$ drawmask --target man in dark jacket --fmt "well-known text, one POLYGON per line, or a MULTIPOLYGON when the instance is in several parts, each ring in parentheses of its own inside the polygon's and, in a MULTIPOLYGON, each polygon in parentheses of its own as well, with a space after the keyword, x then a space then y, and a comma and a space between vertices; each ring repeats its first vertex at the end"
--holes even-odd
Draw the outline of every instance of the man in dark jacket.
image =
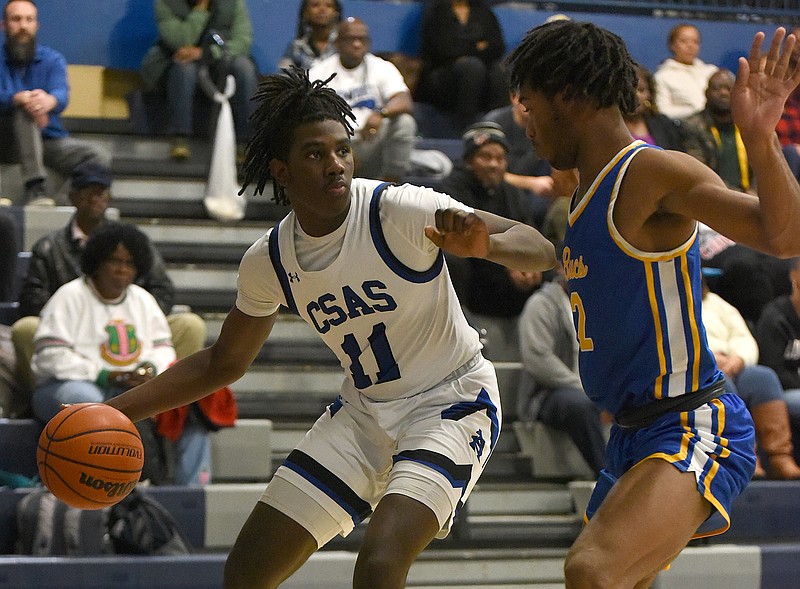
MULTIPOLYGON (((93 162, 86 162, 76 167, 72 174, 69 198, 77 211, 66 226, 40 238, 33 246, 30 265, 19 296, 21 318, 12 327, 12 336, 17 356, 17 386, 26 394, 31 390, 32 380, 29 363, 33 350, 33 336, 38 325, 40 312, 53 293, 62 285, 80 276, 80 257, 89 234, 103 223, 110 200, 111 172, 107 167, 93 162)), ((205 344, 206 330, 205 321, 194 313, 171 313, 174 300, 174 286, 166 271, 164 261, 154 245, 150 243, 154 262, 150 271, 135 282, 152 294, 168 319, 176 352, 179 358, 199 350, 205 344)))
MULTIPOLYGON (((485 331, 484 354, 493 361, 510 361, 518 359, 516 321, 528 297, 541 284, 541 274, 521 272, 481 259, 453 259, 447 258, 457 292, 468 318, 476 329, 485 331)), ((502 128, 496 123, 484 121, 469 126, 463 136, 463 159, 443 182, 442 191, 470 206, 535 226, 535 205, 530 195, 510 184, 504 178, 507 168, 508 144, 502 128)))

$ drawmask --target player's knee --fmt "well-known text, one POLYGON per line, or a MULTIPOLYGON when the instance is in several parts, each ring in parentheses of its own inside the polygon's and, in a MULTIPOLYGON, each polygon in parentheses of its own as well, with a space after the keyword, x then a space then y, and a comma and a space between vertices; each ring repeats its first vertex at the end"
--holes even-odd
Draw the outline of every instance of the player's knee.
POLYGON ((372 549, 367 546, 363 546, 356 563, 354 572, 353 585, 354 589, 378 589, 382 587, 398 587, 398 581, 404 581, 408 573, 409 566, 405 565, 392 551, 379 546, 372 549))
POLYGON ((583 551, 584 552, 570 552, 565 560, 564 568, 565 586, 569 589, 619 589, 618 580, 614 578, 613 569, 591 553, 583 551))

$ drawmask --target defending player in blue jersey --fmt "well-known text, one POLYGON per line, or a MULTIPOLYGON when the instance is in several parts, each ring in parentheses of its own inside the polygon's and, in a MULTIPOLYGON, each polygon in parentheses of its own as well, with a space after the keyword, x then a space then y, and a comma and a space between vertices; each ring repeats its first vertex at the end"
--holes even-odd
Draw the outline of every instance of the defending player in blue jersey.
POLYGON ((369 522, 355 568, 353 586, 358 589, 397 589, 403 587, 411 563, 434 537, 444 537, 495 448, 502 421, 496 375, 491 364, 482 357, 478 335, 466 321, 447 272, 443 252, 486 259, 528 272, 552 268, 556 262, 553 246, 532 227, 467 207, 447 195, 411 185, 391 186, 375 180, 354 179, 349 105, 321 81, 310 82, 307 72, 295 69, 264 78, 256 95, 255 132, 249 144, 245 166, 246 183, 254 182, 260 192, 271 177, 276 201, 291 205, 292 211, 247 251, 240 265, 236 306, 229 312, 215 344, 178 363, 148 383, 110 401, 135 421, 171 407, 184 405, 240 378, 262 347, 282 306, 304 318, 338 357, 345 372, 340 394, 278 469, 240 533, 225 566, 225 589, 264 589, 277 587, 333 536, 346 534, 369 516, 369 522))
POLYGON ((636 108, 636 75, 633 62, 620 38, 590 23, 559 21, 534 28, 509 58, 512 82, 530 116, 527 131, 536 151, 558 169, 577 168, 581 181, 572 199, 565 235, 563 259, 580 350, 580 371, 585 390, 595 403, 615 415, 605 469, 598 481, 587 511, 587 523, 569 553, 565 564, 566 588, 646 588, 692 537, 719 533, 728 528, 731 502, 747 484, 755 467, 752 419, 739 398, 725 392, 700 319, 701 279, 697 237, 699 220, 739 243, 782 257, 800 255, 800 190, 785 161, 774 131, 786 99, 800 81, 800 69, 787 65, 797 39, 778 28, 767 54, 762 53, 763 33, 756 34, 749 59, 741 58, 732 100, 734 116, 759 182, 759 198, 729 190, 715 173, 686 154, 661 150, 632 139, 621 115, 636 108))

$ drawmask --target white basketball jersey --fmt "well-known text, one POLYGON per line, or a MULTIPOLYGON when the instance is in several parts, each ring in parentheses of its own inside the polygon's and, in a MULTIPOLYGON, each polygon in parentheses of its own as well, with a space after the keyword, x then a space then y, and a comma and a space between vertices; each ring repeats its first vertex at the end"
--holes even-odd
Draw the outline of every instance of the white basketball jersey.
POLYGON ((476 331, 467 323, 449 277, 442 252, 424 237, 424 226, 434 224, 435 209, 464 205, 432 190, 407 185, 391 186, 368 180, 354 179, 351 185, 351 204, 339 253, 323 270, 305 271, 297 260, 296 239, 309 239, 300 235, 293 211, 247 252, 240 274, 239 308, 248 313, 248 304, 242 305, 242 270, 260 268, 266 279, 280 283, 280 291, 265 285, 249 288, 250 299, 243 302, 253 303, 252 292, 272 292, 280 296, 279 302, 298 314, 313 327, 338 358, 346 374, 343 395, 357 391, 375 400, 388 400, 409 396, 431 388, 475 355, 481 347, 476 331), (246 263, 247 256, 262 255, 267 247, 273 273, 263 264, 246 263))

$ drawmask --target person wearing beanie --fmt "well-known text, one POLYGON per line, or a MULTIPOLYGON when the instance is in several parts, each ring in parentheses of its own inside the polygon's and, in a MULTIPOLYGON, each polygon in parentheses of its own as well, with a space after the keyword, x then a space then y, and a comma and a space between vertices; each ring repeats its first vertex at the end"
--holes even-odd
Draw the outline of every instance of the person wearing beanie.
MULTIPOLYGON (((448 264, 460 266, 461 288, 455 285, 468 317, 476 328, 487 330, 484 354, 492 360, 515 360, 518 356, 516 321, 528 297, 541 284, 541 274, 527 273, 509 269, 489 261, 476 259, 452 260, 448 259, 448 264)), ((467 205, 494 213, 536 227, 533 203, 529 195, 505 181, 509 146, 504 132, 499 124, 484 121, 469 126, 462 135, 463 149, 462 161, 456 163, 452 172, 443 182, 442 191, 454 195, 467 205)))

